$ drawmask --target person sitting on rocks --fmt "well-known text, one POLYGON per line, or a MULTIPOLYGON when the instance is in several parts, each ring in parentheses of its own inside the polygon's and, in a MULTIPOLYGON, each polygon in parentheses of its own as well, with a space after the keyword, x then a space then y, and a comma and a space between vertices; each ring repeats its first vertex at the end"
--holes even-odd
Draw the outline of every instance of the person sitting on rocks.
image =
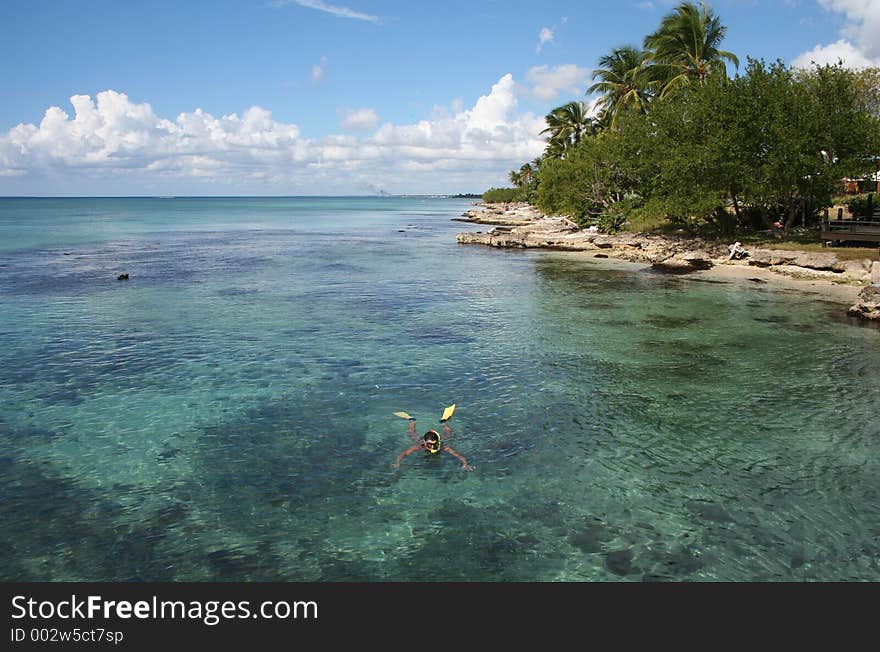
POLYGON ((729 260, 737 260, 742 259, 748 256, 748 252, 743 248, 741 242, 737 241, 728 247, 730 253, 729 260))

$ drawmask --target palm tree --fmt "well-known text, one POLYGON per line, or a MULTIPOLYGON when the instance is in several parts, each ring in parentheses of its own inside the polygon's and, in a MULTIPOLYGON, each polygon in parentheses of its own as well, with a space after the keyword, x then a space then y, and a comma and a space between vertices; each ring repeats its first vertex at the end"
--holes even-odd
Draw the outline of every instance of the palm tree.
POLYGON ((520 167, 519 173, 523 186, 528 186, 534 177, 535 171, 531 164, 532 163, 526 163, 520 167))
POLYGON ((514 170, 509 172, 508 177, 510 181, 515 187, 520 188, 524 185, 523 177, 521 171, 514 170))
POLYGON ((738 68, 739 60, 733 53, 718 49, 728 29, 704 2, 698 7, 688 1, 680 5, 663 19, 657 31, 645 38, 645 48, 650 51, 650 63, 662 76, 662 88, 659 95, 663 99, 670 91, 687 86, 694 80, 703 83, 708 75, 716 69, 726 73, 725 61, 730 61, 738 68))
POLYGON ((632 46, 625 46, 614 49, 608 54, 599 59, 598 67, 593 74, 593 80, 600 80, 589 87, 588 93, 602 93, 597 104, 601 112, 602 121, 612 129, 616 127, 617 119, 623 110, 632 109, 645 113, 651 98, 651 81, 650 70, 645 66, 648 52, 632 46))
POLYGON ((544 117, 548 126, 541 133, 549 134, 548 138, 547 155, 556 158, 561 158, 569 148, 579 143, 584 136, 595 132, 595 124, 593 118, 589 116, 586 104, 582 102, 573 101, 556 108, 544 117))

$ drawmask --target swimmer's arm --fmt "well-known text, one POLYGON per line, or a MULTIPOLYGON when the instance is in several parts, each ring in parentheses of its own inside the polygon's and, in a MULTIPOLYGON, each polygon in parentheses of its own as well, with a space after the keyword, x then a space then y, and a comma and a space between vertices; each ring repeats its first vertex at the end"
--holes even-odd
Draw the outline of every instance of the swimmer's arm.
POLYGON ((473 470, 475 468, 468 464, 467 460, 459 453, 450 447, 444 445, 443 450, 449 453, 455 457, 462 462, 462 468, 466 470, 473 470))
POLYGON ((452 430, 451 429, 446 421, 443 421, 444 436, 448 437, 452 434, 452 430))
POLYGON ((423 445, 417 444, 399 454, 394 464, 394 468, 399 468, 402 460, 409 455, 421 449, 423 445))

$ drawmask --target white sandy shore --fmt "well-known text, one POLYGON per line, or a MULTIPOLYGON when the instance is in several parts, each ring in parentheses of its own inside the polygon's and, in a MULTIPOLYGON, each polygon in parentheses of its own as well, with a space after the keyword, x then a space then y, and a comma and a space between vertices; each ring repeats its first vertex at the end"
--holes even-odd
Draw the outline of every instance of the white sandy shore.
POLYGON ((754 278, 759 279, 774 287, 794 290, 815 296, 824 300, 838 302, 847 306, 854 304, 863 286, 836 282, 831 280, 798 278, 792 277, 775 271, 771 269, 738 264, 736 265, 718 265, 708 270, 699 271, 692 273, 696 277, 709 278, 721 280, 746 280, 754 278))
MULTIPOLYGON (((768 268, 756 267, 741 263, 717 265, 711 268, 674 276, 684 281, 691 279, 698 280, 708 280, 735 283, 754 283, 766 286, 769 289, 776 289, 799 292, 823 300, 849 306, 855 303, 862 286, 841 283, 830 280, 797 278, 785 275, 768 268)), ((591 251, 546 251, 547 255, 570 257, 574 260, 585 261, 603 269, 618 269, 636 272, 657 273, 649 264, 610 257, 604 258, 596 258, 596 253, 591 251)))
POLYGON ((616 236, 588 235, 566 220, 546 217, 529 205, 491 205, 482 211, 467 211, 464 220, 482 224, 495 224, 513 219, 522 222, 517 226, 459 234, 457 240, 465 244, 481 244, 499 247, 519 247, 552 250, 554 255, 572 256, 580 260, 588 260, 598 266, 657 273, 651 264, 669 257, 699 253, 696 263, 705 263, 708 269, 689 268, 680 278, 687 279, 764 284, 770 289, 800 292, 818 299, 850 306, 857 302, 860 292, 868 282, 870 262, 847 263, 839 264, 834 255, 757 249, 746 259, 730 261, 724 248, 697 240, 672 240, 656 236, 642 236, 634 234, 616 236), (836 272, 829 271, 832 262, 836 272))

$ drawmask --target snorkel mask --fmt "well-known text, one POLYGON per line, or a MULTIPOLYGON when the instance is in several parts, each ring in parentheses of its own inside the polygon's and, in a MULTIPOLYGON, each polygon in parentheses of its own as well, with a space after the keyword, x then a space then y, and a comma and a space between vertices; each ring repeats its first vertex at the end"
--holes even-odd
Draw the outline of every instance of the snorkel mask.
POLYGON ((440 453, 441 445, 439 433, 433 430, 429 430, 425 435, 423 439, 425 448, 429 453, 434 454, 440 453), (433 438, 429 438, 429 435, 433 435, 433 438))

